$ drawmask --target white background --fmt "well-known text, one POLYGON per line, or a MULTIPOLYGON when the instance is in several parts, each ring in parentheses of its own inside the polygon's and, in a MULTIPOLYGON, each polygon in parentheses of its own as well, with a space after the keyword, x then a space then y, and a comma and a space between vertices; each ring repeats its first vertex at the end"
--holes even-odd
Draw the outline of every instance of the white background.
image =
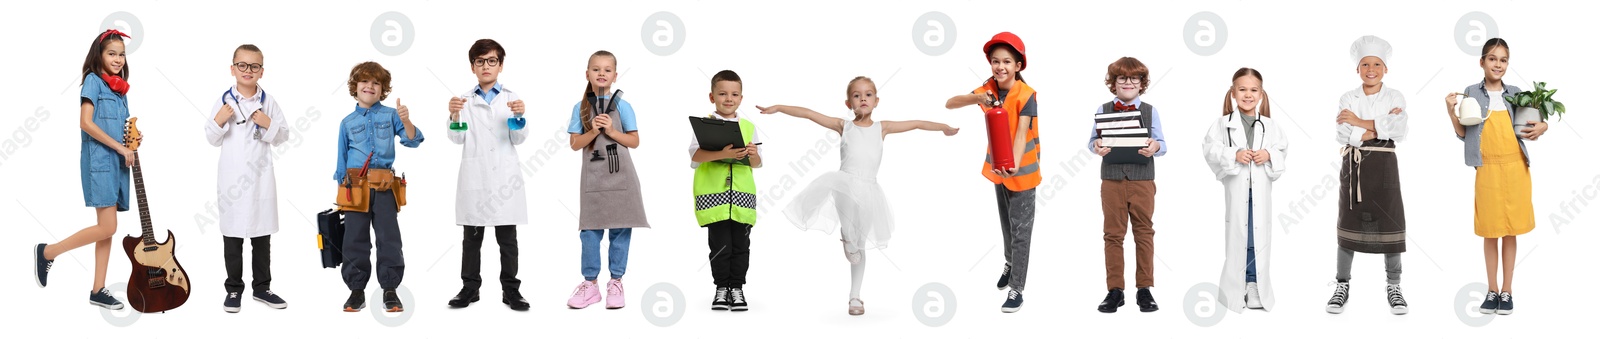
MULTIPOLYGON (((1594 271, 1594 201, 1600 173, 1588 158, 1599 123, 1581 99, 1594 93, 1589 23, 1573 2, 1326 2, 1204 1, 1182 2, 807 2, 803 4, 719 1, 505 2, 120 2, 8 3, 0 18, 7 40, 0 91, 0 221, 10 233, 3 245, 9 323, 24 333, 121 330, 83 301, 92 276, 93 251, 84 247, 58 258, 48 289, 37 289, 26 277, 33 243, 56 241, 95 221, 79 190, 77 110, 81 57, 107 15, 126 10, 143 23, 130 54, 131 110, 146 135, 141 153, 156 228, 176 232, 182 262, 195 282, 189 304, 165 314, 142 315, 129 329, 171 337, 380 335, 415 338, 499 334, 680 337, 767 336, 927 337, 1070 336, 1208 337, 1350 336, 1401 334, 1506 337, 1580 330, 1594 271), (1517 314, 1488 320, 1466 310, 1481 301, 1481 291, 1459 304, 1464 286, 1484 283, 1481 239, 1472 234, 1473 174, 1448 126, 1441 98, 1481 79, 1475 56, 1456 47, 1456 21, 1472 10, 1489 13, 1512 48, 1508 83, 1530 90, 1532 81, 1548 81, 1573 113, 1530 144, 1538 228, 1520 239, 1516 280, 1517 314), (395 91, 384 104, 404 100, 428 140, 418 149, 401 148, 396 165, 412 181, 410 203, 400 217, 405 241, 409 321, 388 328, 368 314, 338 312, 347 293, 337 270, 319 268, 313 214, 330 206, 336 123, 355 106, 344 86, 351 65, 376 60, 393 72, 395 91), (1334 270, 1337 143, 1333 139, 1338 96, 1359 85, 1347 48, 1358 36, 1380 35, 1396 46, 1386 84, 1407 96, 1412 129, 1399 149, 1409 225, 1404 280, 1411 315, 1391 316, 1384 305, 1381 258, 1357 256, 1349 311, 1339 316, 1323 312, 1334 270), (463 54, 479 38, 495 38, 509 51, 501 82, 528 101, 530 138, 519 150, 528 184, 531 225, 520 226, 522 292, 535 307, 523 314, 496 303, 498 264, 492 235, 485 239, 483 301, 465 310, 449 310, 444 303, 459 289, 460 229, 452 224, 460 148, 446 139, 446 100, 474 86, 463 54), (1273 312, 1228 313, 1216 326, 1198 326, 1184 314, 1212 315, 1209 304, 1184 305, 1186 290, 1216 280, 1222 263, 1221 189, 1199 155, 1204 132, 1217 115, 1232 72, 1243 65, 1262 70, 1276 117, 1291 131, 1290 172, 1275 184, 1274 279, 1279 302, 1273 312), (276 97, 294 131, 290 141, 275 149, 281 229, 275 237, 273 287, 292 307, 277 311, 247 300, 241 314, 224 314, 220 233, 214 220, 216 149, 202 140, 212 101, 234 81, 226 71, 235 45, 258 44, 266 56, 262 87, 276 97), (576 224, 579 152, 569 151, 565 130, 588 55, 599 48, 618 53, 621 88, 637 110, 643 143, 635 152, 654 228, 636 231, 627 278, 629 306, 622 310, 566 310, 566 297, 579 281, 576 224), (1131 301, 1116 315, 1093 311, 1104 294, 1098 159, 1084 149, 1092 111, 1111 97, 1102 84, 1105 65, 1122 56, 1135 56, 1150 67, 1154 84, 1144 99, 1162 109, 1169 153, 1158 161, 1156 296, 1163 310, 1141 315, 1131 301), (798 231, 779 212, 796 191, 838 164, 836 138, 807 121, 781 116, 752 116, 757 105, 797 104, 842 118, 845 82, 858 74, 875 78, 883 98, 875 119, 927 119, 963 128, 955 138, 921 131, 889 137, 880 179, 890 194, 899 226, 890 248, 870 253, 863 317, 845 315, 849 274, 835 235, 798 231), (705 234, 693 221, 684 116, 708 114, 708 76, 722 69, 736 70, 745 80, 743 113, 765 132, 765 167, 757 171, 761 202, 747 289, 753 310, 739 315, 713 311, 705 234), (989 72, 979 46, 999 31, 1013 31, 1025 40, 1030 67, 1021 74, 1039 93, 1044 167, 1025 308, 1015 315, 998 312, 1005 293, 991 288, 1003 263, 992 187, 977 174, 986 139, 977 109, 945 110, 944 100, 974 88, 989 72), (1227 38, 1218 54, 1202 57, 1185 46, 1184 21, 1205 10, 1224 18, 1227 38), (917 17, 934 10, 951 16, 956 31, 950 52, 930 57, 913 44, 917 17), (651 54, 640 34, 647 15, 668 10, 683 20, 680 51, 667 56, 651 54), (373 19, 392 10, 410 18, 412 45, 399 57, 380 54, 371 40, 373 19), (681 320, 663 328, 646 321, 646 287, 659 283, 675 284, 684 294, 681 320), (949 285, 950 323, 933 328, 916 320, 927 297, 912 294, 928 282, 949 285)), ((120 249, 113 252, 107 282, 123 282, 130 268, 120 249)), ((138 213, 120 213, 119 234, 138 234, 138 213)), ((1126 244, 1130 286, 1134 271, 1131 235, 1126 244)))

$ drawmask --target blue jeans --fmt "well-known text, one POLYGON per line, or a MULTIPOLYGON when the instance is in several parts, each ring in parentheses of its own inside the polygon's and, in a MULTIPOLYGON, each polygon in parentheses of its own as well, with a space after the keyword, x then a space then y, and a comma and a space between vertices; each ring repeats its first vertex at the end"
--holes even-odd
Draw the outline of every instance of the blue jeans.
POLYGON ((1257 271, 1255 261, 1256 254, 1254 242, 1253 188, 1248 191, 1250 195, 1247 199, 1248 208, 1247 225, 1247 260, 1245 272, 1246 278, 1246 282, 1257 282, 1257 271))
POLYGON ((581 266, 581 272, 586 281, 597 280, 600 269, 600 256, 599 252, 600 242, 608 230, 610 234, 609 257, 608 265, 612 279, 620 279, 626 271, 627 260, 631 238, 631 227, 605 230, 580 230, 580 239, 582 243, 581 266))

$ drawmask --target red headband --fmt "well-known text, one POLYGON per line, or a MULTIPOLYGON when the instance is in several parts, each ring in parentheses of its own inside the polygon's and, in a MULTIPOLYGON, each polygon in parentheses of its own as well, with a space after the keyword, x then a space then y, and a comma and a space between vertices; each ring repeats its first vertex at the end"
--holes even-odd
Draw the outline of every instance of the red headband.
POLYGON ((99 36, 98 41, 103 41, 108 35, 115 34, 122 37, 131 39, 131 36, 130 36, 115 29, 109 29, 104 32, 99 36))

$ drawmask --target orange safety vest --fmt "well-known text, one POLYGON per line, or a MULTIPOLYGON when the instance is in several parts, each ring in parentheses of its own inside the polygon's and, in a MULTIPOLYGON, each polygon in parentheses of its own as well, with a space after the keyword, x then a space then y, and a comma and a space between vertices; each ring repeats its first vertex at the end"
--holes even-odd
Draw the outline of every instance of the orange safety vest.
MULTIPOLYGON (((986 157, 981 172, 989 181, 995 184, 1003 184, 1008 190, 1016 192, 1025 191, 1037 187, 1042 181, 1039 160, 1039 137, 1038 133, 1039 121, 1037 117, 1033 117, 1032 122, 1028 128, 1024 145, 1024 152, 1021 158, 1015 160, 1018 170, 1017 174, 1008 178, 1004 178, 992 172, 992 158, 986 150, 986 157)), ((1019 80, 1013 86, 1002 100, 1002 107, 1007 111, 1011 134, 1014 136, 1017 131, 1020 112, 1026 104, 1036 93, 1031 87, 1019 80)), ((994 81, 991 81, 976 89, 973 93, 982 93, 986 91, 990 91, 998 95, 1000 91, 994 81)))

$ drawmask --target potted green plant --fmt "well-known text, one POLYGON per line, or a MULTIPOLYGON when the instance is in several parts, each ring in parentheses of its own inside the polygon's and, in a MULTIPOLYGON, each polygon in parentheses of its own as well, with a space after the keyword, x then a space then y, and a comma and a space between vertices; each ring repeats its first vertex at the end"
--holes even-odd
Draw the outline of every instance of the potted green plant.
POLYGON ((1519 136, 1525 136, 1521 131, 1529 126, 1533 122, 1548 121, 1551 116, 1559 118, 1565 113, 1565 105, 1551 98, 1558 90, 1545 88, 1546 82, 1534 82, 1534 91, 1525 91, 1505 96, 1506 103, 1516 107, 1513 117, 1514 128, 1519 136))

